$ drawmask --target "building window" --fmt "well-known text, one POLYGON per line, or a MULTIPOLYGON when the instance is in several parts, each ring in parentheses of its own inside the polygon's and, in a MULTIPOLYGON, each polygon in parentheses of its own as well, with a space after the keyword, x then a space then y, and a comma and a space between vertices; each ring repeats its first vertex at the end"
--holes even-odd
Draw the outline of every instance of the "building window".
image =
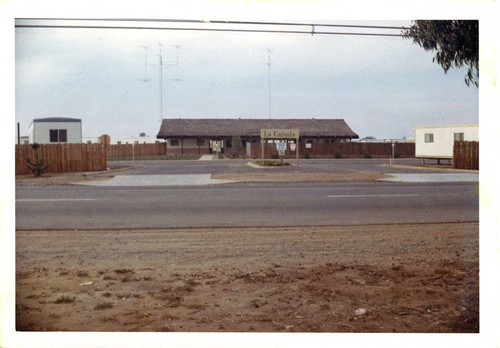
POLYGON ((65 129, 50 129, 50 142, 53 143, 63 142, 67 142, 67 130, 65 129))
POLYGON ((433 143, 434 141, 433 133, 425 133, 425 143, 433 143))
POLYGON ((177 139, 171 139, 171 146, 179 146, 179 140, 177 139))
POLYGON ((121 141, 117 141, 118 146, 119 145, 123 143, 121 141))
POLYGON ((464 141, 464 133, 454 133, 454 141, 464 141))
POLYGON ((197 139, 197 146, 204 146, 205 144, 205 139, 197 139))

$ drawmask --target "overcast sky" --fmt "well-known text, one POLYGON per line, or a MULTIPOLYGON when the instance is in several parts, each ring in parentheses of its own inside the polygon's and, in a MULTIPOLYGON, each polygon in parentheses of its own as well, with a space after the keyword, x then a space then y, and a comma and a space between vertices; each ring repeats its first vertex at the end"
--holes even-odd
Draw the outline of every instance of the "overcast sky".
MULTIPOLYGON (((83 136, 97 136, 108 133, 112 137, 138 136, 141 131, 155 137, 160 127, 160 84, 159 51, 162 44, 163 70, 163 118, 337 118, 341 118, 361 137, 393 138, 412 137, 414 126, 478 123, 478 89, 464 84, 466 69, 452 69, 446 74, 432 59, 433 55, 407 39, 388 37, 252 33, 190 32, 182 31, 18 28, 15 33, 16 122, 21 122, 21 135, 27 135, 30 122, 35 118, 52 117, 82 118, 83 136), (269 110, 268 49, 271 49, 271 116, 269 110)), ((321 23, 408 26, 411 21, 351 21, 346 20, 321 23)))

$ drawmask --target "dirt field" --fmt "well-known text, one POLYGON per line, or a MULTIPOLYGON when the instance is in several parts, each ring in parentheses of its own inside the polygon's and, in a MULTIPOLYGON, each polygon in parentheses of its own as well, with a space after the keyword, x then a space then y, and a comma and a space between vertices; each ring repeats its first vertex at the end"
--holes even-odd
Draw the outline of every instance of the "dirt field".
POLYGON ((218 229, 131 231, 16 231, 16 322, 18 330, 53 331, 173 331, 294 332, 479 332, 478 245, 478 223, 473 223, 333 227, 218 229))

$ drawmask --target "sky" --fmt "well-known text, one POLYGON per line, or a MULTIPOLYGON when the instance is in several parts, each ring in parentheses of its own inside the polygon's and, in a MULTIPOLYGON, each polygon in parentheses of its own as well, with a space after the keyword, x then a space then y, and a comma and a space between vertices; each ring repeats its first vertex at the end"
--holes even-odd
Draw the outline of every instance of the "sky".
MULTIPOLYGON (((407 39, 388 37, 294 34, 203 32, 148 30, 15 28, 15 121, 20 123, 21 135, 27 135, 29 125, 34 118, 55 117, 81 118, 83 137, 95 137, 105 134, 115 137, 132 137, 144 132, 149 136, 156 136, 160 126, 160 44, 162 52, 162 93, 163 118, 304 118, 343 119, 359 137, 373 136, 379 139, 413 137, 413 127, 427 125, 469 124, 479 122, 478 88, 465 85, 466 68, 450 69, 446 75, 440 66, 432 61, 433 55, 407 39), (271 65, 269 79, 268 48, 271 65)), ((315 21, 315 23, 409 26, 411 21, 338 20, 334 21, 315 21)))

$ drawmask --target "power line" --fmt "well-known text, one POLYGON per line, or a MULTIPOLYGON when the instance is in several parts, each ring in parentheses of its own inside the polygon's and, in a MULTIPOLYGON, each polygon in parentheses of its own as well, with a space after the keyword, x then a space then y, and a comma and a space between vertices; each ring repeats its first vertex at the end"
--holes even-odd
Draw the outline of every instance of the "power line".
POLYGON ((238 32, 261 33, 297 34, 320 35, 339 35, 362 36, 396 37, 402 37, 402 34, 393 34, 371 33, 338 32, 322 32, 316 31, 308 32, 304 31, 270 30, 261 30, 231 29, 196 28, 185 28, 173 27, 169 28, 161 27, 149 27, 127 26, 87 26, 65 25, 15 25, 16 28, 49 28, 72 29, 126 29, 130 30, 134 29, 147 30, 156 30, 189 31, 201 31, 224 32, 238 32))
POLYGON ((145 19, 135 18, 17 18, 20 20, 49 21, 106 21, 110 22, 115 21, 138 22, 157 22, 180 23, 216 24, 229 24, 252 25, 268 25, 291 26, 300 26, 331 27, 356 28, 385 29, 395 29, 399 30, 408 28, 404 27, 371 25, 357 25, 339 24, 317 23, 280 22, 243 21, 232 21, 210 20, 199 20, 177 19, 153 19, 149 18, 145 19))
POLYGON ((15 28, 29 28, 72 29, 105 29, 144 30, 165 30, 188 31, 234 32, 261 33, 294 34, 327 35, 373 36, 386 37, 402 37, 402 33, 396 34, 365 32, 344 32, 322 31, 317 31, 316 27, 334 27, 376 29, 396 29, 401 30, 405 27, 370 26, 327 24, 286 23, 270 22, 250 22, 220 21, 209 21, 177 20, 151 20, 129 19, 51 19, 47 18, 43 19, 31 18, 20 19, 20 18, 16 20, 47 21, 62 21, 60 20, 68 21, 72 20, 77 21, 143 21, 141 22, 150 21, 192 23, 232 24, 256 25, 279 26, 292 26, 311 27, 311 30, 294 30, 258 29, 214 28, 186 27, 163 27, 141 26, 126 26, 104 25, 75 25, 53 24, 16 24, 15 28))

